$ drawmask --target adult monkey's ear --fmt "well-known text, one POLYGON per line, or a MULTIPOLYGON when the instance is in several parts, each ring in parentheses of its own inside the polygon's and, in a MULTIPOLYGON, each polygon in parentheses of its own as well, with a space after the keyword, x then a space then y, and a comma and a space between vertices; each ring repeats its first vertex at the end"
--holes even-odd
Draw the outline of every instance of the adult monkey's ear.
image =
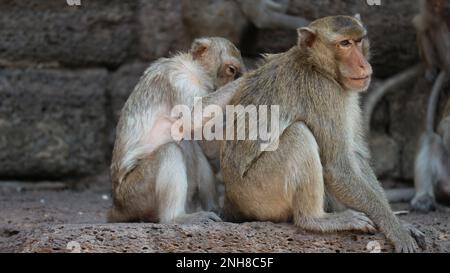
POLYGON ((193 57, 194 60, 198 59, 206 54, 211 45, 211 40, 210 40, 206 38, 202 38, 200 39, 196 39, 192 44, 191 49, 191 53, 193 57))
POLYGON ((298 46, 301 48, 310 48, 313 44, 317 36, 316 31, 308 27, 304 27, 297 29, 298 37, 298 46))

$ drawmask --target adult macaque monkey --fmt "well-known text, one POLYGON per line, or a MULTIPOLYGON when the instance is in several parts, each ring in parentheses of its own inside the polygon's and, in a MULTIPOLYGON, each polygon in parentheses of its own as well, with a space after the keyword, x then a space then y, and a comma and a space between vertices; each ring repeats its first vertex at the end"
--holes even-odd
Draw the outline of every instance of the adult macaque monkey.
MULTIPOLYGON (((310 231, 327 232, 350 230, 374 232, 376 228, 380 229, 394 245, 397 252, 416 252, 419 246, 425 247, 424 235, 409 224, 402 224, 392 211, 381 187, 369 163, 369 152, 363 136, 359 103, 359 93, 367 89, 371 80, 372 69, 367 60, 369 56, 369 44, 366 30, 359 17, 337 16, 320 19, 298 30, 298 45, 285 53, 269 56, 264 64, 234 83, 236 89, 224 88, 225 92, 235 92, 230 105, 280 105, 280 132, 278 149, 273 152, 261 152, 259 141, 239 140, 224 141, 221 150, 221 165, 226 191, 224 215, 227 220, 242 221, 255 220, 276 222, 292 220, 299 227, 310 231), (325 213, 325 192, 350 209, 332 213, 325 213)), ((235 125, 245 118, 245 113, 236 115, 234 119, 235 125)), ((228 98, 229 94, 219 95, 220 90, 210 96, 217 98, 228 98)))
POLYGON ((222 38, 203 38, 195 40, 189 53, 177 55, 171 58, 160 59, 149 67, 137 85, 123 108, 118 125, 111 169, 113 192, 113 207, 109 215, 109 221, 116 222, 139 221, 188 223, 206 219, 221 220, 211 211, 218 210, 215 180, 213 172, 199 144, 193 141, 182 141, 178 143, 173 141, 170 133, 172 124, 171 109, 177 105, 192 106, 195 97, 201 97, 238 78, 245 69, 239 50, 227 40, 222 38))

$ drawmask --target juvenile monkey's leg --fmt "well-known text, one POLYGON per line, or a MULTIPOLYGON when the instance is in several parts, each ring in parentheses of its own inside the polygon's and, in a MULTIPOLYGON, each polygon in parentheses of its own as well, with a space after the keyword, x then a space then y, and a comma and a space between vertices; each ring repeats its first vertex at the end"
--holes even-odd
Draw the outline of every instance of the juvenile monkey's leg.
MULTIPOLYGON (((223 171, 227 194, 224 212, 226 216, 236 221, 242 220, 285 221, 292 219, 296 225, 304 229, 312 231, 329 232, 347 230, 359 230, 369 232, 375 231, 372 223, 364 214, 349 210, 338 213, 325 213, 324 208, 324 197, 325 193, 321 161, 319 155, 318 146, 311 132, 303 123, 298 122, 293 124, 283 132, 279 142, 279 146, 276 151, 263 153, 248 169, 245 176, 240 178, 232 174, 236 172, 223 165, 223 171)), ((224 164, 228 163, 225 157, 224 164)))
POLYGON ((140 160, 136 168, 131 172, 127 176, 121 184, 115 189, 114 198, 114 207, 110 214, 110 221, 117 222, 137 221, 162 222, 164 223, 173 221, 175 218, 185 214, 185 207, 187 192, 187 179, 186 168, 181 148, 176 143, 169 143, 159 147, 150 154, 140 160))
POLYGON ((201 221, 208 219, 216 220, 217 215, 204 212, 190 214, 186 214, 186 207, 187 199, 193 197, 188 195, 188 191, 189 184, 184 153, 183 149, 176 143, 169 143, 160 147, 150 155, 140 161, 138 165, 115 190, 114 207, 111 211, 109 217, 110 222, 142 221, 168 223, 172 222, 185 223, 191 223, 201 221))
POLYGON ((177 144, 169 143, 161 150, 159 169, 155 181, 155 192, 157 200, 158 212, 158 218, 161 223, 166 223, 173 222, 176 218, 186 214, 185 208, 187 197, 188 188, 187 171, 182 149, 177 144))
MULTIPOLYGON (((186 160, 194 160, 192 156, 193 152, 191 147, 181 147, 174 143, 170 143, 165 146, 160 164, 155 186, 158 205, 159 222, 164 223, 169 223, 174 222, 184 224, 189 224, 211 220, 220 222, 220 218, 215 214, 211 212, 202 211, 188 214, 186 210, 187 202, 193 202, 194 195, 189 194, 194 192, 193 187, 195 188, 197 181, 191 180, 192 175, 189 175, 187 168, 186 160)), ((199 175, 196 179, 202 179, 203 177, 199 175)), ((182 145, 190 145, 184 143, 182 145)))
POLYGON ((193 143, 194 149, 194 155, 197 160, 197 164, 196 168, 198 176, 198 187, 200 202, 202 206, 203 210, 217 212, 219 212, 219 198, 217 190, 218 182, 216 179, 213 169, 205 155, 203 150, 198 143, 193 143))

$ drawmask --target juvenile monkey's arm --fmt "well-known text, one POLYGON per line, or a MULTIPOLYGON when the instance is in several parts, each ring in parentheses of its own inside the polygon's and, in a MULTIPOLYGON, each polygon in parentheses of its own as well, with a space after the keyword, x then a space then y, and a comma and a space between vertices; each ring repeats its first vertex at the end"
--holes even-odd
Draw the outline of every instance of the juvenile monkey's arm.
MULTIPOLYGON (((202 114, 206 107, 210 105, 216 105, 220 107, 224 110, 226 106, 230 103, 232 99, 238 90, 244 78, 240 78, 240 79, 233 81, 222 87, 216 91, 204 97, 194 105, 193 114, 195 120, 197 114, 202 114), (196 113, 194 109, 200 109, 202 113, 196 113)), ((200 129, 209 121, 215 117, 201 117, 202 123, 200 124, 192 124, 192 132, 200 129)))
POLYGON ((216 91, 204 97, 203 98, 203 109, 207 106, 212 104, 220 106, 221 108, 225 108, 226 105, 228 105, 236 93, 242 83, 244 79, 242 78, 241 78, 227 84, 216 91))

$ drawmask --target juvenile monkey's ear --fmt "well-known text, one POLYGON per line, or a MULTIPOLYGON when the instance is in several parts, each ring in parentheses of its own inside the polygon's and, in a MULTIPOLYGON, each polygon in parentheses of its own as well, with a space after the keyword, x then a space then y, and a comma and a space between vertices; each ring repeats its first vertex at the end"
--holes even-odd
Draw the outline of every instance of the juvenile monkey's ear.
POLYGON ((191 47, 191 53, 194 59, 195 60, 203 56, 208 50, 210 48, 211 42, 209 39, 201 38, 203 39, 196 39, 193 43, 191 47))
POLYGON ((317 35, 316 31, 310 28, 306 27, 302 27, 302 28, 297 29, 298 37, 298 45, 302 48, 308 48, 312 46, 315 40, 317 35))
POLYGON ((361 15, 358 13, 353 16, 357 19, 357 20, 362 21, 361 15))

